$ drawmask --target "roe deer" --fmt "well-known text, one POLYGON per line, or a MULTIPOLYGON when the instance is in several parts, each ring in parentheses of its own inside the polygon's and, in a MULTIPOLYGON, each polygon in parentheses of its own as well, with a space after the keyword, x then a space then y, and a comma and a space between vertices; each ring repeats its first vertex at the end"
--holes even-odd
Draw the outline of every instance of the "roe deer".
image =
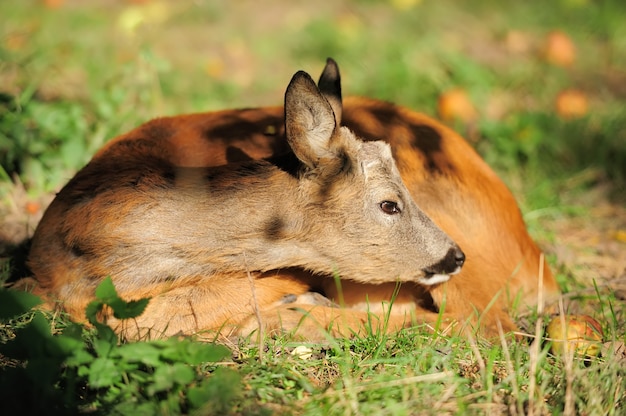
MULTIPOLYGON (((426 285, 439 284, 460 271, 465 256, 458 246, 418 208, 402 181, 387 142, 358 140, 347 128, 338 126, 331 106, 307 73, 297 72, 286 90, 284 112, 285 142, 291 150, 265 159, 238 161, 217 166, 206 163, 201 146, 206 139, 188 134, 193 125, 168 126, 168 119, 156 120, 118 139, 100 152, 63 188, 47 210, 33 238, 29 264, 39 284, 39 292, 61 302, 62 308, 80 320, 99 282, 109 274, 122 298, 152 297, 146 312, 126 327, 109 319, 127 337, 195 332, 235 324, 253 311, 247 274, 296 267, 314 274, 332 275, 362 283, 411 282, 426 285)), ((305 294, 301 281, 291 288, 290 278, 265 277, 255 280, 260 305, 279 304, 284 296, 305 294)))
MULTIPOLYGON (((111 322, 125 336, 136 337, 151 329, 154 335, 197 332, 211 328, 244 335, 258 326, 254 312, 258 308, 263 326, 270 330, 294 330, 309 338, 320 337, 320 329, 346 336, 365 332, 365 325, 393 331, 412 323, 436 324, 441 319, 468 323, 485 336, 496 335, 498 321, 506 332, 516 330, 509 311, 516 306, 533 306, 540 286, 546 298, 559 290, 536 244, 530 239, 513 195, 463 138, 430 117, 392 104, 365 98, 341 98, 339 70, 329 58, 318 86, 332 109, 330 117, 327 103, 307 84, 327 121, 315 123, 317 132, 343 124, 365 141, 387 140, 404 184, 421 209, 468 255, 459 274, 444 282, 464 260, 459 249, 424 218, 428 232, 414 235, 416 239, 427 237, 420 246, 384 254, 394 238, 390 233, 379 242, 371 239, 385 228, 375 219, 396 221, 393 194, 374 194, 378 212, 353 228, 343 226, 346 210, 357 211, 356 202, 367 203, 373 196, 357 195, 353 189, 345 190, 355 163, 337 162, 338 148, 351 139, 336 139, 337 134, 351 136, 342 128, 331 134, 329 174, 315 166, 315 146, 302 141, 294 145, 294 138, 305 134, 289 116, 289 106, 224 111, 156 119, 107 143, 59 194, 46 213, 35 234, 29 261, 36 280, 35 292, 55 301, 75 318, 80 320, 96 286, 105 275, 111 275, 123 298, 153 297, 145 313, 135 322, 111 322), (294 200, 282 197, 284 189, 275 189, 276 197, 245 215, 234 211, 236 200, 227 197, 250 190, 263 191, 258 169, 291 182, 306 181, 322 193, 298 195, 312 206, 304 218, 290 211, 294 200), (283 245, 289 253, 321 243, 324 236, 305 235, 319 240, 296 241, 289 238, 289 227, 301 226, 306 221, 335 241, 328 247, 318 246, 324 260, 310 252, 297 261, 283 262, 283 250, 259 260, 248 244, 256 239, 264 244, 283 245), (213 230, 213 241, 238 250, 213 257, 208 271, 197 265, 204 257, 200 234, 213 230), (223 191, 221 209, 202 204, 213 183, 223 191), (260 222, 264 235, 258 238, 242 230, 260 222), (359 232, 367 235, 361 246, 344 249, 341 244, 360 239, 359 232), (342 305, 325 304, 313 291, 319 292, 342 305), (391 314, 384 314, 384 304, 394 298, 391 314), (339 292, 332 275, 335 271, 342 278, 339 292), (255 298, 246 276, 254 276, 255 298), (331 187, 322 185, 335 174, 331 187), (376 259, 385 264, 371 268, 376 259), (211 208, 217 217, 205 214, 211 208)), ((394 195, 412 210, 418 211, 403 190, 394 195)), ((361 206, 361 215, 374 214, 361 206)), ((405 216, 408 207, 398 206, 405 216)))

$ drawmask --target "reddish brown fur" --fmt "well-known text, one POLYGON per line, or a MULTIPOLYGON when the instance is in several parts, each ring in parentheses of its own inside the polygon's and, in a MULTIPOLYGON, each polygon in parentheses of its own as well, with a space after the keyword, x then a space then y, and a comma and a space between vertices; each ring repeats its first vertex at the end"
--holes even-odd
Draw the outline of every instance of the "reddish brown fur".
MULTIPOLYGON (((461 272, 446 283, 427 288, 405 282, 400 289, 386 329, 396 330, 411 323, 435 324, 438 320, 476 323, 476 313, 481 315, 479 328, 484 335, 495 335, 499 320, 505 330, 516 330, 509 313, 514 301, 519 300, 522 306, 536 303, 540 266, 543 271, 543 286, 546 296, 556 294, 558 288, 547 265, 541 262, 541 252, 528 234, 514 197, 503 183, 466 142, 453 131, 427 116, 384 102, 362 98, 347 98, 343 104, 342 123, 366 140, 383 139, 389 142, 404 182, 417 203, 466 253, 467 260, 461 272)), ((110 181, 121 180, 117 175, 121 168, 141 169, 141 160, 128 160, 128 146, 146 153, 156 153, 172 164, 187 167, 216 166, 237 161, 268 157, 288 150, 284 137, 283 107, 234 110, 156 119, 108 143, 93 158, 102 161, 101 175, 110 175, 110 181)), ((339 292, 331 276, 314 276, 296 268, 253 274, 256 299, 264 325, 268 330, 293 329, 297 327, 302 335, 309 338, 319 338, 318 325, 336 335, 362 334, 368 321, 367 306, 380 320, 374 319, 374 326, 383 327, 381 301, 389 301, 396 287, 393 283, 374 285, 343 281, 339 292), (313 290, 319 290, 338 303, 343 303, 341 308, 282 300, 285 295, 303 296, 313 290), (305 310, 311 319, 301 321, 305 310)), ((140 328, 147 328, 168 316, 203 316, 202 320, 186 319, 171 322, 165 334, 184 333, 221 329, 231 333, 247 333, 257 326, 251 286, 246 275, 225 273, 221 277, 208 281, 191 277, 184 281, 152 286, 132 293, 132 298, 152 297, 146 313, 138 319, 140 328)), ((36 293, 64 298, 72 296, 71 288, 77 285, 96 285, 87 278, 72 282, 64 280, 73 267, 71 262, 40 262, 38 258, 67 258, 54 226, 56 219, 63 215, 63 205, 52 206, 37 232, 30 259, 37 282, 36 293)), ((146 189, 167 182, 167 171, 145 172, 146 189)), ((111 318, 110 322, 129 337, 145 335, 134 328, 135 322, 120 323, 111 318)), ((89 298, 75 299, 68 313, 77 319, 81 318, 89 298)), ((134 206, 128 199, 116 215, 107 214, 106 221, 115 221, 134 206)), ((69 232, 81 233, 88 218, 78 218, 69 232)))

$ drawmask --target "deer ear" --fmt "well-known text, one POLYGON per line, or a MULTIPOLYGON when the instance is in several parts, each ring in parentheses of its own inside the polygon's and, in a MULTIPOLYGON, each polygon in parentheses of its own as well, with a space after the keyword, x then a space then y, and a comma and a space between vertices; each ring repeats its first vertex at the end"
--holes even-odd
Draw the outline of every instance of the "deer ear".
POLYGON ((335 117, 331 106, 315 84, 311 77, 305 72, 299 71, 293 77, 287 88, 285 96, 285 123, 287 140, 291 148, 300 161, 311 168, 317 167, 322 159, 337 158, 331 147, 331 143, 336 127, 335 117))
POLYGON ((342 114, 342 104, 341 79, 339 69, 337 63, 331 58, 327 58, 327 62, 318 82, 318 86, 321 93, 328 101, 332 108, 335 116, 337 126, 341 124, 342 114))

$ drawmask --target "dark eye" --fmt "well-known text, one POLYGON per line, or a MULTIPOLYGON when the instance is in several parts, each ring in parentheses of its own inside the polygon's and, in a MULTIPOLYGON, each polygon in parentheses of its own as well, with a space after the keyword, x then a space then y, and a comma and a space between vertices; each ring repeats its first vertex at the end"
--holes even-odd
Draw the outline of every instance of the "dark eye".
POLYGON ((384 201, 380 203, 380 207, 383 212, 389 215, 393 215, 401 213, 401 211, 397 203, 390 201, 384 201))

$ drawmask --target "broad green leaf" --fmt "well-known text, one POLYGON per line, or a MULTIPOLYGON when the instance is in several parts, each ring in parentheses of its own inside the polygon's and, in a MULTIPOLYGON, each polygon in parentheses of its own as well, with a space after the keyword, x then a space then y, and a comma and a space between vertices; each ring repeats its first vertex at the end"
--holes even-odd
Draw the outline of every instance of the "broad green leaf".
POLYGON ((146 298, 127 302, 119 298, 115 301, 110 303, 110 305, 113 310, 115 317, 119 319, 129 319, 137 317, 141 315, 147 306, 150 299, 146 298))
POLYGON ((86 316, 89 322, 96 328, 98 337, 100 339, 108 342, 113 345, 117 344, 118 340, 117 336, 113 330, 107 325, 99 322, 97 314, 102 310, 104 304, 101 300, 97 300, 89 303, 86 309, 86 316))
POLYGON ((104 324, 96 323, 95 325, 97 332, 98 338, 108 343, 113 346, 117 345, 118 341, 117 335, 112 328, 104 324))
POLYGON ((120 357, 120 358, 130 362, 140 362, 148 366, 157 367, 164 364, 161 358, 161 349, 153 343, 147 342, 136 342, 123 345, 115 350, 115 355, 120 357))
POLYGON ((33 380, 35 385, 46 386, 46 385, 51 386, 58 377, 61 365, 61 361, 57 359, 48 357, 39 357, 30 359, 27 363, 25 370, 30 379, 33 380))
POLYGON ((66 365, 70 367, 78 367, 82 365, 90 363, 94 360, 94 356, 86 350, 81 348, 76 350, 65 362, 66 365))
POLYGON ((92 325, 96 325, 98 322, 97 318, 97 314, 100 312, 104 305, 102 301, 98 300, 89 303, 85 311, 86 316, 88 320, 92 325))
MULTIPOLYGON (((52 337, 50 325, 50 321, 39 311, 34 314, 32 319, 28 326, 24 329, 27 329, 33 338, 38 337, 37 341, 40 343, 44 340, 46 340, 52 337)), ((33 343, 36 339, 32 339, 33 343)))
POLYGON ((10 319, 29 311, 34 307, 42 303, 40 298, 30 293, 26 292, 0 289, 0 320, 10 319))
POLYGON ((62 335, 73 338, 77 339, 82 340, 82 336, 83 334, 84 328, 82 325, 74 323, 68 323, 66 327, 62 330, 62 335))
POLYGON ((159 413, 165 415, 172 415, 181 414, 181 403, 183 396, 177 392, 174 392, 167 395, 165 399, 160 402, 159 413))
POLYGON ((110 340, 102 339, 98 339, 93 342, 94 349, 99 357, 108 357, 110 352, 115 346, 115 345, 108 341, 110 340))
POLYGON ((190 364, 195 365, 207 362, 217 362, 231 355, 231 351, 227 348, 221 345, 197 342, 185 341, 187 342, 174 342, 171 347, 174 347, 163 351, 163 357, 173 361, 183 361, 190 364))
POLYGON ((188 384, 195 379, 195 372, 189 365, 181 363, 176 363, 171 365, 163 365, 157 368, 154 373, 154 381, 152 385, 148 386, 147 390, 148 394, 153 395, 158 392, 170 390, 177 384, 183 386, 188 384))
POLYGON ((158 404, 157 402, 149 402, 137 403, 136 400, 130 400, 119 404, 114 407, 115 412, 112 412, 112 414, 122 415, 143 416, 152 416, 160 414, 158 404))
POLYGON ((84 142, 80 136, 75 136, 68 140, 60 146, 60 155, 66 168, 74 168, 77 160, 81 160, 86 151, 84 142))
MULTIPOLYGON (((142 314, 146 307, 149 301, 147 298, 128 302, 121 299, 117 293, 112 280, 110 277, 106 277, 98 286, 95 293, 98 300, 105 304, 109 305, 113 310, 114 316, 119 319, 125 319, 134 318, 142 314)), ((88 316, 90 319, 95 316, 92 310, 88 310, 88 316)), ((96 313, 100 310, 98 309, 96 313)))
POLYGON ((88 382, 90 388, 99 388, 111 386, 120 381, 122 373, 117 367, 114 361, 108 358, 96 358, 90 367, 88 382))
POLYGON ((242 394, 241 388, 242 384, 241 377, 237 372, 227 368, 219 367, 207 378, 203 379, 200 384, 189 388, 187 393, 187 397, 192 407, 196 409, 202 408, 209 414, 228 414, 232 407, 231 402, 242 394))
POLYGON ((25 182, 29 185, 37 188, 38 189, 44 189, 44 185, 46 181, 47 172, 43 164, 39 159, 32 157, 25 157, 23 163, 23 177, 25 178, 25 182))
POLYGON ((32 317, 31 321, 25 326, 16 330, 14 338, 4 343, 0 343, 0 353, 8 357, 23 360, 29 360, 41 357, 49 357, 61 355, 56 353, 56 350, 50 348, 52 342, 52 347, 54 347, 54 341, 51 334, 49 321, 39 312, 35 312, 32 317))
POLYGON ((97 287, 95 291, 96 298, 107 304, 114 300, 119 299, 118 295, 115 288, 111 277, 106 277, 97 287))
POLYGON ((85 348, 84 342, 80 339, 78 339, 64 335, 59 335, 50 338, 49 344, 54 346, 55 353, 62 356, 69 356, 81 349, 85 348))

